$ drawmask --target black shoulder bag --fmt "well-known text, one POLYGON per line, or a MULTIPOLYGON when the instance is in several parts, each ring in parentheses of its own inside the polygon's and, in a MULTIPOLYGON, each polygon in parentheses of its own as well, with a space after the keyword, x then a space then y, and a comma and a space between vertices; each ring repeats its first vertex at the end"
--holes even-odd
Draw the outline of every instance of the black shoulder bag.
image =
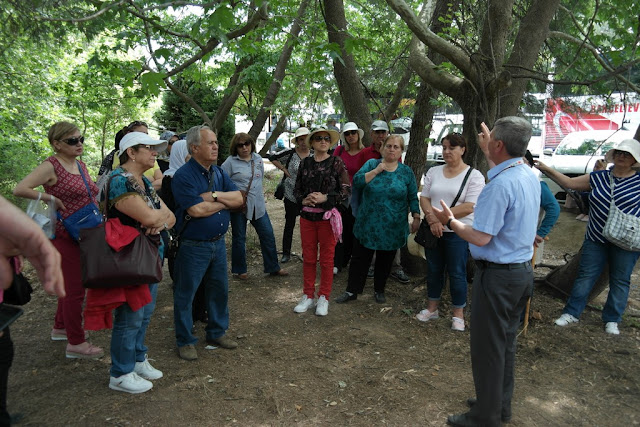
MULTIPOLYGON (((427 221, 425 216, 422 220, 419 228, 414 238, 415 242, 421 245, 427 249, 432 249, 436 248, 438 244, 439 238, 434 235, 433 234, 430 229, 430 226, 427 221)), ((470 167, 455 198, 451 204, 451 207, 454 207, 458 201, 464 188, 473 169, 474 168, 470 167)))

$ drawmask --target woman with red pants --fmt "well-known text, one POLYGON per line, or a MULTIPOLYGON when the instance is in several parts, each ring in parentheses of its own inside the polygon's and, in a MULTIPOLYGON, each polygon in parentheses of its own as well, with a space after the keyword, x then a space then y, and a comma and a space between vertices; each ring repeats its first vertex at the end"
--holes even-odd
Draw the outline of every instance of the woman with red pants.
POLYGON ((328 305, 333 279, 333 262, 335 245, 341 238, 342 228, 340 214, 336 207, 349 198, 351 191, 349 176, 341 158, 330 155, 328 151, 339 140, 339 132, 323 127, 315 129, 308 135, 307 139, 314 151, 314 155, 304 159, 299 169, 294 192, 297 203, 301 206, 300 223, 303 263, 304 295, 293 311, 297 313, 305 312, 314 305, 316 270, 319 249, 319 261, 321 269, 321 278, 315 315, 324 316, 328 314, 328 305))
MULTIPOLYGON (((84 138, 76 125, 68 122, 58 122, 49 129, 48 139, 55 153, 38 166, 17 185, 14 191, 16 196, 32 199, 40 198, 45 201, 53 201, 63 220, 90 203, 96 203, 98 188, 91 179, 84 163, 77 158, 83 154, 84 138), (42 185, 47 193, 40 193, 34 189, 42 185)), ((83 327, 82 308, 86 292, 81 281, 81 258, 78 244, 67 232, 59 220, 55 230, 55 237, 52 243, 62 256, 62 268, 65 284, 66 297, 58 299, 58 304, 51 336, 51 340, 67 340, 66 358, 96 359, 102 357, 104 353, 102 349, 87 342, 83 327)))

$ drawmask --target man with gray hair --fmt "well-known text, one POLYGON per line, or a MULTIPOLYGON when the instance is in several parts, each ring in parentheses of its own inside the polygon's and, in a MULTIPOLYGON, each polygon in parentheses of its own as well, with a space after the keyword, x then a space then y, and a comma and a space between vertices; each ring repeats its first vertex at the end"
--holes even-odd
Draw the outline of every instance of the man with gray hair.
POLYGON ((511 402, 514 386, 514 367, 516 344, 516 335, 521 312, 533 290, 533 274, 531 262, 536 231, 541 189, 538 179, 523 160, 532 131, 529 121, 518 117, 505 117, 496 121, 492 131, 483 123, 478 143, 492 168, 488 172, 489 183, 484 187, 475 205, 473 226, 466 225, 455 218, 448 206, 441 200, 442 211, 433 205, 433 211, 439 220, 463 239, 469 242, 470 251, 478 268, 473 282, 471 320, 471 355, 476 397, 467 400, 470 412, 448 416, 448 424, 456 426, 496 426, 511 419, 511 402))
POLYGON ((201 282, 204 286, 208 320, 205 330, 207 344, 229 349, 237 348, 237 343, 225 335, 229 323, 227 262, 224 236, 228 228, 230 217, 228 209, 240 207, 243 201, 242 196, 230 178, 216 163, 218 155, 218 143, 216 135, 211 129, 205 126, 194 126, 187 133, 187 147, 192 158, 175 172, 172 182, 172 189, 176 204, 176 229, 180 235, 174 270, 174 314, 175 330, 179 356, 186 360, 197 360, 197 352, 195 346, 197 339, 193 335, 192 303, 197 289, 201 282))

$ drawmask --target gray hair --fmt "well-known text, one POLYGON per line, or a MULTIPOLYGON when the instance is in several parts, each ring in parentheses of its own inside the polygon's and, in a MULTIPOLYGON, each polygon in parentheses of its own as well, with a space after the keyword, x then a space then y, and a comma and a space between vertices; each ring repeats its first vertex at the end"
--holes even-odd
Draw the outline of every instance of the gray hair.
POLYGON ((188 152, 192 155, 194 146, 199 146, 201 141, 201 130, 212 130, 208 126, 204 125, 198 125, 188 129, 186 139, 187 144, 187 148, 188 152))
POLYGON ((494 139, 503 141, 507 152, 511 157, 522 157, 525 155, 529 141, 532 135, 532 127, 529 121, 523 118, 514 116, 508 116, 498 119, 495 123, 493 129, 494 139))

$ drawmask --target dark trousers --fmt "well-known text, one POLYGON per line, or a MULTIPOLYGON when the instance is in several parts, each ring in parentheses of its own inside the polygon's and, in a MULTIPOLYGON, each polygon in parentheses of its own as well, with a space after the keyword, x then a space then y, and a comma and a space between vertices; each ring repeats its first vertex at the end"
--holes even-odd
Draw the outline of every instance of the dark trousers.
POLYGON ((533 290, 533 275, 531 264, 514 269, 478 268, 473 282, 471 320, 471 352, 472 366, 477 402, 471 410, 470 415, 479 425, 497 426, 501 425, 501 415, 511 415, 511 401, 514 388, 514 368, 517 330, 520 322, 520 314, 533 290))
POLYGON ((9 371, 10 367, 11 367, 14 355, 14 349, 10 334, 9 328, 7 327, 2 331, 3 335, 0 339, 0 427, 9 426, 10 424, 10 417, 7 408, 7 391, 9 371))
POLYGON ((362 294, 366 282, 368 270, 375 252, 376 255, 374 270, 374 292, 379 293, 384 293, 387 279, 390 273, 396 250, 386 251, 369 249, 360 244, 359 240, 353 237, 353 250, 351 262, 349 268, 349 273, 347 291, 356 294, 362 294))
POLYGON ((353 247, 353 229, 355 222, 355 218, 352 213, 350 205, 344 212, 341 212, 342 226, 343 224, 342 242, 337 242, 334 255, 334 266, 340 270, 346 267, 351 259, 353 247))
POLYGON ((283 233, 282 246, 282 250, 283 254, 291 254, 292 239, 297 217, 300 213, 299 206, 295 203, 285 198, 284 200, 285 214, 285 225, 283 233))

